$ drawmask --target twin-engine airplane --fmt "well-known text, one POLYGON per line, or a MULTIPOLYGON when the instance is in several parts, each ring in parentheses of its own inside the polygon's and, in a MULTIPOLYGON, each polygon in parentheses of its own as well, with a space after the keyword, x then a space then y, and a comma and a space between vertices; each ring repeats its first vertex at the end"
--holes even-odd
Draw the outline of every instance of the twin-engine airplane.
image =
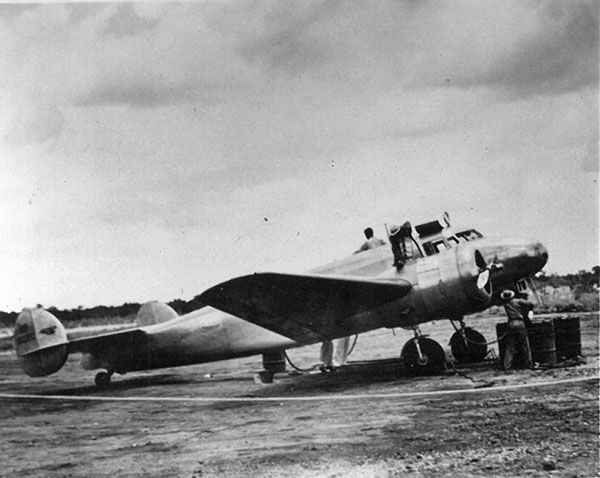
POLYGON ((201 294, 199 300, 207 306, 180 317, 167 304, 147 303, 139 311, 135 328, 83 338, 70 339, 59 320, 44 309, 24 309, 16 321, 14 336, 15 348, 21 368, 28 376, 37 377, 53 374, 63 366, 70 352, 81 352, 83 369, 106 369, 96 375, 96 385, 108 386, 112 374, 209 362, 259 354, 263 354, 263 379, 270 381, 274 372, 282 370, 283 354, 286 349, 365 332, 383 327, 413 329, 415 336, 403 346, 401 357, 407 368, 425 373, 444 367, 445 354, 440 344, 420 334, 419 324, 433 320, 448 319, 461 325, 451 339, 451 349, 456 359, 463 361, 481 360, 488 353, 483 336, 473 329, 464 326, 463 316, 486 309, 497 302, 499 291, 508 288, 522 290, 527 279, 542 269, 548 259, 547 249, 539 242, 516 238, 494 240, 484 237, 475 229, 453 230, 446 215, 444 220, 420 224, 413 230, 409 223, 390 229, 388 236, 391 247, 377 247, 329 264, 304 274, 259 273, 235 278, 212 287, 201 294))

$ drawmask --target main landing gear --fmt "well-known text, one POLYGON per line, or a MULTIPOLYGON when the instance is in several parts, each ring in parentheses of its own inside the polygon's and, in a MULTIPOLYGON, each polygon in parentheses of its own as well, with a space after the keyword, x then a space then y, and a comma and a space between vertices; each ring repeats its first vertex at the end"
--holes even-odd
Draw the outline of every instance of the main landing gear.
POLYGON ((111 378, 114 372, 112 371, 101 371, 96 374, 95 378, 95 382, 96 386, 100 389, 104 389, 108 387, 109 386, 111 382, 111 378))
POLYGON ((267 353, 263 354, 263 370, 254 375, 254 382, 261 384, 268 384, 273 382, 274 373, 282 373, 286 371, 286 364, 285 351, 277 351, 275 352, 267 353))
POLYGON ((419 375, 429 375, 443 372, 445 369, 446 359, 444 351, 440 344, 433 340, 422 335, 418 327, 414 328, 415 337, 407 342, 404 346, 401 353, 401 357, 407 370, 412 373, 419 375))
POLYGON ((456 331, 452 336, 450 342, 451 351, 456 360, 460 363, 470 363, 481 362, 487 354, 487 344, 484 336, 473 328, 466 327, 462 319, 460 321, 460 327, 457 327, 452 320, 452 324, 456 331))

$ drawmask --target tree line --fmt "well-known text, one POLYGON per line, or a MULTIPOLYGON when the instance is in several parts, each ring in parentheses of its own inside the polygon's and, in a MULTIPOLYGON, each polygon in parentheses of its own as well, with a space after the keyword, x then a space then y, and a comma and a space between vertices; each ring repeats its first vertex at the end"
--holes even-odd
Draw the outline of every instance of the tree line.
POLYGON ((559 287, 566 286, 582 292, 591 292, 599 288, 600 266, 595 266, 589 271, 585 270, 581 270, 574 274, 559 275, 555 274, 547 275, 543 271, 534 279, 538 285, 545 286, 559 287))
MULTIPOLYGON (((129 302, 118 306, 103 306, 103 305, 86 308, 80 306, 74 309, 59 309, 53 305, 45 308, 58 318, 61 322, 65 323, 79 321, 85 319, 100 319, 110 317, 119 317, 124 318, 136 315, 142 304, 133 302, 129 302)), ((203 306, 199 300, 199 296, 196 296, 188 302, 179 298, 167 303, 171 307, 180 315, 188 313, 203 306)), ((0 311, 0 326, 8 327, 12 327, 17 319, 19 312, 6 312, 0 311)), ((37 304, 37 307, 43 308, 43 304, 37 304)))

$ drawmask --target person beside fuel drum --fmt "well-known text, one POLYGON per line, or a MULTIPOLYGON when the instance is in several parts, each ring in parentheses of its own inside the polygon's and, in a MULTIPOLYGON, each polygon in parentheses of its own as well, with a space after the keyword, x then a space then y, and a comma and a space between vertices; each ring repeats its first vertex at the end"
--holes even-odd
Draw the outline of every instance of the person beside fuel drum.
POLYGON ((533 308, 533 304, 525 300, 516 298, 515 293, 511 290, 504 290, 499 297, 503 300, 508 320, 508 325, 506 335, 504 338, 505 349, 504 354, 503 369, 506 370, 518 368, 533 368, 533 364, 527 332, 526 324, 531 324, 529 314, 533 308))

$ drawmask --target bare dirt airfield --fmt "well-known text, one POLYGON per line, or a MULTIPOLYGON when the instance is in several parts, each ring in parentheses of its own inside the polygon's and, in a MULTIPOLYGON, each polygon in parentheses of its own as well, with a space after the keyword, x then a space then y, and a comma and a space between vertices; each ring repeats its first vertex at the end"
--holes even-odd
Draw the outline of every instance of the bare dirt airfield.
MULTIPOLYGON (((598 402, 598 313, 580 315, 585 366, 505 373, 495 370, 492 363, 460 370, 460 374, 435 377, 408 377, 397 363, 354 364, 334 374, 277 375, 273 384, 260 386, 253 381, 253 373, 260 368, 260 357, 116 376, 111 390, 98 391, 92 386, 94 372, 80 370, 78 355, 72 356, 61 372, 43 379, 31 379, 21 374, 12 353, 0 354, 0 394, 72 395, 73 399, 0 398, 1 456, 0 475, 7 476, 274 476, 597 476, 599 471, 598 402), (496 387, 584 378, 588 380, 538 387, 501 390, 496 387), (87 401, 78 397, 156 397, 157 401, 87 401), (421 392, 465 389, 469 392, 434 395, 414 395, 421 392), (161 397, 179 397, 183 400, 163 401, 161 397), (185 401, 183 398, 204 398, 208 401, 185 401), (238 401, 219 401, 220 397, 243 399, 238 401), (274 399, 270 401, 252 401, 261 397, 274 399)), ((381 330, 360 336, 350 360, 357 361, 396 358, 410 332, 381 330)), ((422 331, 446 346, 453 329, 449 323, 442 321, 424 326, 422 331)), ((303 367, 313 364, 318 355, 318 345, 289 351, 291 359, 303 367)), ((491 340, 495 339, 494 324, 504 318, 482 317, 467 321, 491 340)))

